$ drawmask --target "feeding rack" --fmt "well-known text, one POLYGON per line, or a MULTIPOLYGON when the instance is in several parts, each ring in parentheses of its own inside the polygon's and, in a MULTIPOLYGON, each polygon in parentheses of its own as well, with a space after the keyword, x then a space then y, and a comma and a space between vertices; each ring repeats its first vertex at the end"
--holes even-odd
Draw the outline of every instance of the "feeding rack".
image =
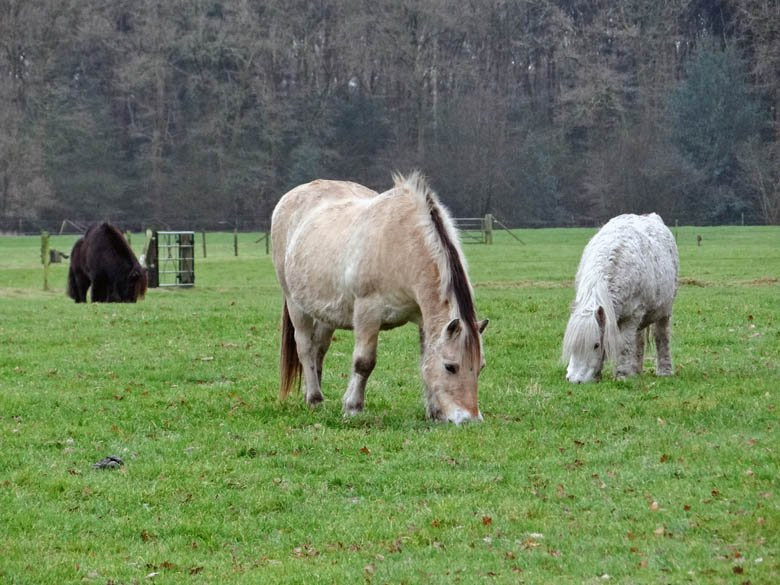
POLYGON ((193 287, 195 280, 195 257, 194 253, 195 241, 195 231, 154 231, 148 242, 145 256, 145 260, 149 273, 149 287, 193 287))

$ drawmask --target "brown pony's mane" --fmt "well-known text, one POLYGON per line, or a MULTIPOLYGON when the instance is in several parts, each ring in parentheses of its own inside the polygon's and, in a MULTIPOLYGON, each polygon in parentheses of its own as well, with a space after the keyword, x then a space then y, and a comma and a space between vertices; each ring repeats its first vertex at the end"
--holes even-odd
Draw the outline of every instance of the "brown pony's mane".
POLYGON ((109 222, 103 222, 90 228, 85 236, 92 231, 102 230, 111 244, 115 252, 130 263, 132 267, 129 276, 134 283, 136 294, 139 298, 144 298, 148 284, 147 276, 145 271, 138 261, 129 243, 126 238, 118 228, 109 222))
POLYGON ((117 252, 121 252, 123 256, 133 258, 134 255, 126 239, 122 234, 117 227, 107 222, 105 222, 96 226, 96 229, 103 229, 110 238, 114 248, 117 252))
POLYGON ((481 350, 479 340, 479 327, 470 283, 466 271, 462 255, 457 242, 457 236, 448 213, 439 201, 437 196, 425 179, 419 172, 414 172, 408 178, 403 179, 399 176, 394 177, 396 184, 406 183, 411 189, 424 197, 426 207, 436 238, 440 250, 432 250, 433 254, 441 253, 444 258, 444 263, 448 274, 441 274, 442 280, 447 279, 446 286, 446 292, 454 297, 461 320, 465 322, 466 334, 465 339, 466 351, 473 353, 478 364, 481 358, 481 350))

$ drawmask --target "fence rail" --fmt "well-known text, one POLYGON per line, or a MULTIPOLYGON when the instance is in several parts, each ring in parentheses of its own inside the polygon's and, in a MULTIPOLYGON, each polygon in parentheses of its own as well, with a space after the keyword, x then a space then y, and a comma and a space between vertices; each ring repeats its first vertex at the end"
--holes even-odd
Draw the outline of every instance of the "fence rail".
POLYGON ((488 223, 487 216, 484 218, 455 218, 454 223, 459 232, 462 243, 488 243, 488 237, 492 242, 492 234, 488 234, 488 223))

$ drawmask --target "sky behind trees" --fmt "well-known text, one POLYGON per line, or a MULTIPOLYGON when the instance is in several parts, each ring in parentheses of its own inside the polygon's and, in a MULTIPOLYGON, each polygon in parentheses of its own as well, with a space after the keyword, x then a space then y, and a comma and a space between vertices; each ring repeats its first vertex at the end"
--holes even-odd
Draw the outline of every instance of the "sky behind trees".
POLYGON ((778 223, 780 219, 780 2, 773 0, 597 0, 338 0, 117 0, 0 0, 0 230, 50 228, 66 219, 88 221, 107 219, 131 228, 150 226, 190 229, 258 228, 267 222, 276 200, 289 188, 315 178, 351 179, 381 191, 391 187, 391 173, 421 169, 456 216, 492 214, 514 226, 596 225, 619 213, 657 211, 670 223, 778 223))

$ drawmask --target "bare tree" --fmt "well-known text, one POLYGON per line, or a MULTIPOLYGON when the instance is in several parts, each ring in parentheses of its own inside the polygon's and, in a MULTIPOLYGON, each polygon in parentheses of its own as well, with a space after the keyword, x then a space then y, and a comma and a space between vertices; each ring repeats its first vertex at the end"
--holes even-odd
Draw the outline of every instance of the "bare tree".
POLYGON ((780 156, 777 152, 778 147, 777 143, 762 144, 759 140, 753 139, 744 144, 738 154, 738 159, 742 169, 742 181, 755 195, 761 217, 766 224, 780 224, 780 168, 775 161, 780 160, 780 156))

